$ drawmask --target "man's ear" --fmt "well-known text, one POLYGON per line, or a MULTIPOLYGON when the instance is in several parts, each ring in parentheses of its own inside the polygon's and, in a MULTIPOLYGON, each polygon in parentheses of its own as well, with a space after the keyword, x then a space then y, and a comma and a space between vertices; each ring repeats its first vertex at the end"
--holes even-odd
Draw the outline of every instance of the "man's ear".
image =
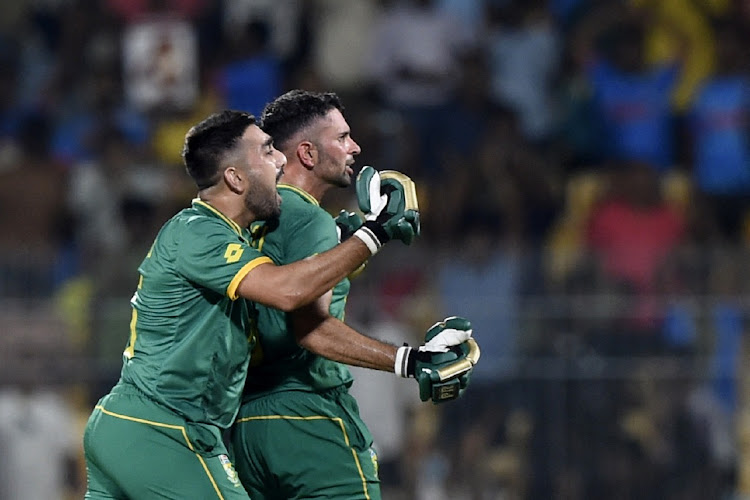
POLYGON ((223 172, 223 177, 225 182, 231 191, 238 194, 243 192, 244 190, 242 183, 243 181, 243 175, 241 170, 231 166, 226 168, 223 172))
POLYGON ((304 167, 310 170, 318 163, 318 151, 314 144, 308 141, 303 141, 298 144, 296 151, 297 158, 304 167))

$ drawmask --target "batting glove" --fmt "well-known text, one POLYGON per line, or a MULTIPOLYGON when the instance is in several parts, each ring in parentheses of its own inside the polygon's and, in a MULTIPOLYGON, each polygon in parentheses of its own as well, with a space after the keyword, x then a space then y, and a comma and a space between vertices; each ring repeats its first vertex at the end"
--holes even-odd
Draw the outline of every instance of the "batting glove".
POLYGON ((345 241, 354 234, 354 232, 362 226, 363 222, 362 218, 356 212, 349 212, 343 209, 342 209, 334 219, 336 224, 336 228, 339 242, 345 241))
POLYGON ((468 387, 471 373, 480 356, 479 346, 471 337, 472 333, 471 324, 467 319, 453 316, 437 323, 427 331, 424 344, 416 349, 408 346, 400 347, 397 353, 394 371, 402 377, 413 377, 418 381, 421 401, 431 400, 436 404, 455 399, 468 387))
POLYGON ((365 222, 363 226, 353 233, 367 244, 373 254, 384 244, 391 239, 397 239, 408 245, 420 234, 419 211, 415 185, 409 177, 401 173, 393 171, 387 171, 379 172, 369 166, 364 166, 356 178, 356 189, 359 206, 365 216, 365 222))

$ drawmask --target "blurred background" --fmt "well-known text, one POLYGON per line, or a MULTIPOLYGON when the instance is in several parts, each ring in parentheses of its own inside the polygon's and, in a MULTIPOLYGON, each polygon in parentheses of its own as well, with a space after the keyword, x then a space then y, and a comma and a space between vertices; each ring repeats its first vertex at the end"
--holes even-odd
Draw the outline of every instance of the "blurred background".
MULTIPOLYGON (((196 194, 179 157, 188 126, 224 107, 259 113, 266 102, 292 87, 340 93, 354 137, 363 148, 357 164, 404 171, 417 181, 424 234, 414 246, 389 245, 353 283, 346 321, 372 336, 397 343, 419 343, 426 327, 448 314, 470 317, 483 357, 462 400, 439 406, 419 403, 415 384, 384 373, 356 370, 353 390, 376 440, 385 499, 717 500, 750 498, 750 383, 745 341, 750 309, 750 86, 750 0, 15 0, 0 5, 0 500, 81 498, 86 485, 80 438, 91 407, 118 379, 138 267, 159 227, 196 194)), ((357 208, 352 189, 333 192, 324 204, 332 211, 357 208)))

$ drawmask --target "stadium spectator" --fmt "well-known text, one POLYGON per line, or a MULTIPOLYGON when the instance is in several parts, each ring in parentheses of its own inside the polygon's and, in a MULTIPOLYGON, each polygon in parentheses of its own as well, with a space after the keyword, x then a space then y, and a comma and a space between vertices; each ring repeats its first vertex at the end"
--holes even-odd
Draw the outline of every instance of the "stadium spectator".
POLYGON ((715 70, 716 53, 715 30, 711 23, 712 19, 725 16, 730 13, 732 2, 711 0, 671 0, 667 1, 627 0, 629 4, 634 7, 639 16, 645 19, 644 44, 643 58, 645 63, 650 66, 669 64, 676 59, 682 60, 682 67, 678 81, 672 96, 672 105, 675 112, 681 116, 690 105, 698 88, 715 70))
POLYGON ((680 74, 679 60, 653 67, 647 66, 643 55, 644 25, 643 20, 625 8, 605 2, 589 13, 577 26, 573 41, 573 56, 580 69, 585 72, 591 91, 595 114, 600 121, 600 140, 605 160, 636 160, 646 162, 660 171, 665 171, 673 167, 675 158, 673 118, 671 104, 672 95, 680 74))
POLYGON ((52 379, 55 368, 38 353, 33 358, 27 354, 24 358, 24 369, 17 374, 20 382, 0 388, 0 447, 3 451, 0 461, 0 498, 11 500, 34 498, 53 500, 64 500, 80 494, 80 478, 73 473, 80 443, 74 409, 62 390, 52 379))
POLYGON ((652 295, 656 290, 658 271, 663 262, 682 241, 685 235, 685 217, 673 206, 664 200, 657 172, 648 164, 637 162, 627 162, 614 167, 609 190, 593 209, 586 231, 587 250, 592 257, 606 283, 619 293, 625 304, 631 304, 627 308, 619 307, 624 316, 620 325, 625 335, 624 339, 618 338, 618 334, 611 334, 612 347, 625 349, 621 354, 638 354, 640 350, 654 353, 659 351, 661 339, 657 334, 659 312, 652 295))
POLYGON ((692 146, 692 177, 698 194, 704 196, 709 204, 705 207, 712 212, 717 220, 723 236, 730 242, 739 242, 744 236, 744 227, 750 206, 750 68, 747 64, 748 51, 745 46, 746 35, 742 27, 732 20, 717 25, 717 72, 707 79, 698 91, 689 113, 689 135, 692 146))
POLYGON ((313 0, 311 9, 313 18, 310 24, 311 33, 310 64, 320 75, 323 88, 334 90, 350 103, 353 95, 362 95, 370 85, 369 62, 368 56, 371 49, 373 31, 382 11, 382 2, 375 0, 363 0, 349 3, 346 8, 342 8, 339 0, 313 0))
POLYGON ((282 61, 284 67, 287 72, 303 61, 307 54, 307 20, 311 3, 306 0, 219 0, 220 12, 219 26, 213 26, 223 33, 225 44, 231 46, 242 34, 248 24, 255 22, 259 22, 268 26, 269 36, 269 47, 274 56, 282 61))
POLYGON ((242 110, 258 115, 262 112, 264 105, 280 94, 282 86, 281 62, 270 49, 269 44, 270 39, 269 26, 260 21, 252 21, 247 24, 242 36, 234 41, 232 55, 226 63, 220 65, 217 69, 213 79, 220 102, 228 109, 242 110))
POLYGON ((461 57, 475 44, 475 40, 458 18, 439 8, 433 0, 409 0, 388 5, 383 12, 375 29, 369 61, 369 68, 381 103, 401 118, 414 138, 414 146, 419 160, 405 166, 412 170, 404 172, 419 179, 441 174, 440 156, 435 153, 443 142, 443 124, 450 120, 449 105, 454 96, 460 75, 459 70, 461 57))
POLYGON ((2 291, 9 296, 33 297, 38 296, 47 297, 54 291, 54 278, 62 246, 59 236, 66 226, 60 224, 65 218, 64 202, 67 173, 62 166, 51 159, 49 149, 51 124, 45 115, 34 115, 23 120, 19 133, 20 156, 11 168, 0 171, 0 181, 4 194, 0 199, 0 250, 3 255, 0 266, 0 275, 4 275, 3 283, 7 289, 2 291), (29 194, 29 186, 33 187, 33 194, 29 194))
POLYGON ((505 3, 490 2, 487 8, 488 33, 484 37, 487 47, 492 102, 514 110, 517 114, 523 134, 531 142, 540 142, 549 139, 556 124, 556 98, 553 87, 558 72, 562 50, 561 41, 556 28, 542 2, 513 0, 505 3))

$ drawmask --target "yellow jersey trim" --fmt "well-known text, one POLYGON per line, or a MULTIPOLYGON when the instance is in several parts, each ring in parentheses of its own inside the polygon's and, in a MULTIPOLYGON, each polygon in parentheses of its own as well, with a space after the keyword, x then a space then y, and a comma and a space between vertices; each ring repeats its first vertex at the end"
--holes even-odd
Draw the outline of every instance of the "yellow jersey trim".
POLYGON ((262 264, 274 262, 269 257, 261 256, 254 259, 243 266, 234 277, 228 286, 226 294, 232 300, 238 299, 237 290, 240 283, 245 276, 253 269, 262 264))
POLYGON ((367 488, 367 482, 355 449, 351 446, 345 426, 342 419, 337 417, 317 416, 309 416, 305 417, 299 416, 273 415, 265 415, 263 416, 244 417, 236 420, 236 424, 259 420, 329 420, 337 423, 341 430, 345 444, 351 450, 353 458, 359 474, 362 481, 363 491, 366 500, 371 500, 367 488))
POLYGON ((192 199, 193 204, 201 206, 209 210, 227 223, 238 235, 242 236, 242 230, 239 225, 212 206, 208 203, 204 201, 199 198, 192 199))
POLYGON ((294 192, 298 194, 310 203, 316 206, 320 206, 318 200, 310 194, 305 191, 304 190, 292 185, 281 183, 277 185, 277 189, 286 189, 294 192))
POLYGON ((130 325, 130 338, 129 343, 125 350, 122 354, 128 359, 133 359, 135 352, 135 343, 137 339, 137 332, 136 328, 137 322, 137 311, 134 307, 132 310, 130 325))
POLYGON ((105 414, 112 417, 153 426, 172 429, 180 431, 190 451, 194 452, 200 462, 210 481, 219 499, 224 500, 223 496, 205 461, 201 455, 196 452, 187 435, 185 427, 180 425, 162 423, 116 413, 108 410, 101 405, 97 405, 94 409, 100 411, 105 414))

